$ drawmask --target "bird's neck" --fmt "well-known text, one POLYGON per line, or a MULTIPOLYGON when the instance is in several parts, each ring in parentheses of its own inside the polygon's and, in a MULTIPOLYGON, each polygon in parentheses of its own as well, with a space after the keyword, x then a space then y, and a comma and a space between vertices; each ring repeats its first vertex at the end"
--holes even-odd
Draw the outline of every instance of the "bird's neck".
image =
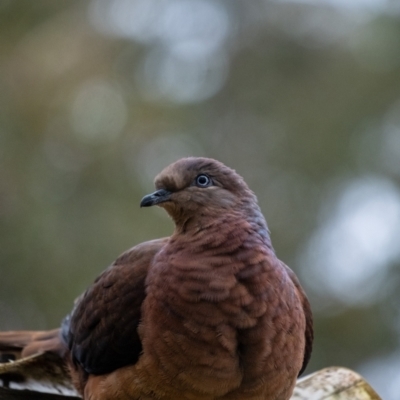
POLYGON ((232 242, 232 237, 235 237, 239 245, 245 242, 251 237, 255 240, 265 245, 270 251, 274 251, 272 246, 266 221, 259 207, 253 203, 249 203, 237 210, 215 210, 215 213, 208 209, 204 216, 200 213, 181 220, 176 226, 175 231, 171 238, 174 241, 185 243, 189 241, 193 250, 196 247, 203 249, 206 242, 206 247, 222 246, 223 249, 223 243, 232 242))

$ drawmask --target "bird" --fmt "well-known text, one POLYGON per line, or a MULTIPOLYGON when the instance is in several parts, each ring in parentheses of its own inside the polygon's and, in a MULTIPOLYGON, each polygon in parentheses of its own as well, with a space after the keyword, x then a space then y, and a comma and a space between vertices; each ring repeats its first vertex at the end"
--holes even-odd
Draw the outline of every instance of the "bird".
POLYGON ((313 326, 311 306, 294 272, 277 258, 271 242, 269 229, 254 194, 238 173, 217 160, 200 157, 186 157, 178 160, 165 168, 155 178, 155 191, 143 197, 140 207, 160 206, 172 217, 175 227, 171 236, 138 244, 118 257, 75 302, 71 312, 62 322, 60 328, 49 331, 14 331, 0 333, 0 351, 21 361, 39 354, 50 357, 68 373, 76 390, 86 400, 240 400, 289 400, 297 378, 305 370, 310 358, 313 339, 313 326))

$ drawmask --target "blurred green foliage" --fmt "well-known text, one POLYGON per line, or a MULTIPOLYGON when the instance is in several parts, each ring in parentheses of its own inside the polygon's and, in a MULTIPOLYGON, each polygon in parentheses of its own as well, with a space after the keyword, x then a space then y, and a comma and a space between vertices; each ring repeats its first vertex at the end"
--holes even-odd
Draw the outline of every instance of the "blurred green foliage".
POLYGON ((0 9, 0 329, 43 329, 56 327, 71 307, 74 298, 122 251, 141 241, 170 234, 173 225, 160 210, 139 209, 140 197, 152 190, 152 179, 162 168, 183 155, 213 156, 239 171, 255 192, 268 221, 277 255, 299 274, 315 309, 316 331, 315 349, 309 371, 337 364, 362 371, 387 400, 400 396, 400 365, 392 359, 400 351, 399 330, 400 249, 397 242, 400 224, 400 17, 396 3, 368 2, 350 6, 332 2, 179 0, 12 1, 2 0, 0 9), (362 182, 366 195, 345 195, 359 188, 362 182), (378 373, 391 363, 389 373, 378 373))

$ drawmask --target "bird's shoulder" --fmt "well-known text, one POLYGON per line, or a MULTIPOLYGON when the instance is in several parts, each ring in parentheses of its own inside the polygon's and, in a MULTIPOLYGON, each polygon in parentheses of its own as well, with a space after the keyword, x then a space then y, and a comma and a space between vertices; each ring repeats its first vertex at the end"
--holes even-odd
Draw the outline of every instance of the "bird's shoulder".
POLYGON ((149 268, 154 257, 166 243, 168 239, 164 238, 143 243, 132 248, 120 255, 113 264, 100 274, 94 282, 75 302, 74 310, 63 320, 61 331, 62 338, 69 348, 72 360, 89 374, 103 374, 129 364, 133 364, 137 361, 142 348, 137 329, 141 316, 141 306, 146 294, 145 281, 149 268))

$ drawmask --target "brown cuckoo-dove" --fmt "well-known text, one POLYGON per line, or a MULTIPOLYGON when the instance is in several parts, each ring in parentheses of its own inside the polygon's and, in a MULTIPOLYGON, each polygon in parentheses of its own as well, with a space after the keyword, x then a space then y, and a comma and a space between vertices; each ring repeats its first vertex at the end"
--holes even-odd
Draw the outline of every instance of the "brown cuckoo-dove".
POLYGON ((46 332, 14 332, 0 333, 0 350, 23 357, 40 352, 56 355, 59 361, 68 367, 73 382, 79 393, 87 400, 181 399, 202 400, 222 399, 239 400, 286 400, 290 398, 298 375, 304 370, 310 357, 313 335, 310 305, 294 273, 277 258, 271 244, 268 228, 252 191, 235 171, 215 160, 204 158, 184 158, 165 168, 155 179, 156 192, 142 198, 141 207, 157 205, 165 209, 175 222, 175 230, 170 237, 139 244, 121 255, 76 301, 73 310, 64 320, 60 329, 46 332))

